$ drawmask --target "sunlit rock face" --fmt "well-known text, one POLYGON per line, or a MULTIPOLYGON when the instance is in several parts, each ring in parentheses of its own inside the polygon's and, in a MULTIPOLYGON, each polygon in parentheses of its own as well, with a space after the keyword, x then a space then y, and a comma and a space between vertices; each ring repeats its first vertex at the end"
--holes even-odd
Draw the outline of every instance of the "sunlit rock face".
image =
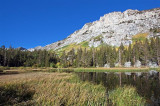
POLYGON ((156 28, 160 28, 160 8, 156 8, 156 9, 140 11, 136 10, 132 10, 130 9, 123 12, 113 12, 105 15, 98 20, 91 23, 88 23, 83 26, 82 29, 79 30, 70 35, 65 39, 48 45, 40 49, 45 49, 47 50, 54 49, 54 50, 73 43, 78 44, 84 41, 88 41, 90 43, 88 43, 90 47, 96 47, 103 43, 114 46, 120 46, 121 42, 122 43, 125 45, 130 45, 128 44, 132 43, 132 36, 133 36, 140 33, 146 33, 150 32, 150 29, 156 28), (100 38, 95 40, 96 36, 100 38))
POLYGON ((32 51, 31 52, 35 50, 43 50, 44 48, 40 46, 36 46, 38 47, 28 49, 28 51, 32 51))

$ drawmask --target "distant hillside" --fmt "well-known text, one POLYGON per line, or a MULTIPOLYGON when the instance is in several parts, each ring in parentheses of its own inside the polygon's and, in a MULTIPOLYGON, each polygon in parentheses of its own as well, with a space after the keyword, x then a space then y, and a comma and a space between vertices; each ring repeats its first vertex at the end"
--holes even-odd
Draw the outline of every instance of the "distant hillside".
POLYGON ((29 50, 33 51, 33 50, 37 49, 37 50, 41 49, 52 50, 50 49, 57 50, 61 50, 65 48, 69 48, 84 47, 97 47, 103 43, 106 44, 114 46, 120 46, 121 42, 124 45, 128 45, 136 40, 142 40, 145 38, 149 38, 155 36, 160 36, 160 8, 155 8, 155 9, 139 11, 137 10, 133 10, 129 9, 123 12, 113 12, 105 15, 98 20, 91 23, 88 23, 83 26, 82 29, 76 31, 65 39, 51 44, 47 45, 44 47, 39 46, 35 48, 29 50))

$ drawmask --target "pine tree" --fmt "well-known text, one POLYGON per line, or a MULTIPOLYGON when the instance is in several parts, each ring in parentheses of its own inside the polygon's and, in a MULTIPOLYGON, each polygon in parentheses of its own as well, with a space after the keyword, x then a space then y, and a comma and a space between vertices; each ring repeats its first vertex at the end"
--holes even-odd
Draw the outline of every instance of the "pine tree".
POLYGON ((121 67, 124 63, 124 56, 123 58, 124 47, 122 43, 121 44, 118 51, 119 51, 119 63, 121 67))
POLYGON ((149 42, 147 38, 146 39, 144 43, 143 51, 144 55, 144 61, 145 61, 144 65, 147 65, 147 63, 149 59, 150 56, 149 51, 149 42))
POLYGON ((77 51, 77 55, 76 62, 77 65, 75 66, 80 67, 82 66, 81 57, 82 59, 82 51, 83 53, 82 48, 79 48, 77 51))
POLYGON ((45 67, 49 67, 50 66, 49 62, 49 58, 50 58, 48 53, 46 53, 45 58, 45 67))
POLYGON ((68 52, 67 56, 68 55, 69 66, 73 66, 74 65, 74 61, 76 57, 75 55, 75 51, 72 47, 72 50, 68 52))
POLYGON ((156 44, 155 43, 156 47, 156 57, 158 65, 160 65, 160 38, 157 37, 155 42, 156 44))
POLYGON ((132 55, 131 57, 132 53, 132 48, 130 43, 128 48, 127 55, 127 61, 128 61, 132 62, 131 61, 132 55))
POLYGON ((68 68, 67 59, 66 52, 64 50, 61 57, 61 61, 60 61, 62 65, 62 67, 66 68, 67 66, 68 68))
POLYGON ((151 58, 152 56, 151 60, 152 62, 156 62, 157 58, 156 59, 157 52, 155 39, 153 38, 151 38, 150 48, 151 58))

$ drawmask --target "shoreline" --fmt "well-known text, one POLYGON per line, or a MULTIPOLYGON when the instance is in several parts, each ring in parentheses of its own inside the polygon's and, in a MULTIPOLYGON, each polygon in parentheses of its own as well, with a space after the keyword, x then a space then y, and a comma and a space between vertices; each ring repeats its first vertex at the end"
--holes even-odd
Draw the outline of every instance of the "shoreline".
POLYGON ((5 73, 13 73, 11 72, 16 73, 16 72, 18 73, 33 72, 147 72, 151 70, 153 70, 160 71, 160 68, 151 68, 147 67, 137 68, 133 67, 129 68, 120 67, 112 68, 106 68, 102 67, 94 68, 70 68, 72 67, 68 68, 58 68, 42 67, 35 68, 31 67, 0 67, 1 71, 0 74, 5 73))

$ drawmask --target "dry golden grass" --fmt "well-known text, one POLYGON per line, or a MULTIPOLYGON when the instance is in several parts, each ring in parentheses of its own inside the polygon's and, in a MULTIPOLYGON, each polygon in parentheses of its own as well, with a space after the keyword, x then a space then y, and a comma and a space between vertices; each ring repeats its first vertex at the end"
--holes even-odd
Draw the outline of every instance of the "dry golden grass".
POLYGON ((150 34, 146 33, 141 33, 134 35, 133 38, 140 38, 141 37, 145 38, 150 34))
POLYGON ((134 45, 136 41, 145 41, 145 40, 149 34, 150 33, 141 33, 134 35, 132 38, 133 43, 134 45))
MULTIPOLYGON (((95 104, 100 105, 106 105, 105 90, 105 89, 103 86, 99 85, 95 85, 91 84, 88 82, 83 82, 78 79, 77 78, 76 76, 70 73, 52 73, 38 72, 36 73, 29 73, 13 75, 6 75, 0 76, 0 87, 1 87, 8 90, 12 85, 15 87, 15 85, 21 85, 17 87, 23 88, 22 87, 22 85, 30 86, 29 87, 30 89, 29 90, 35 91, 32 100, 28 100, 31 101, 28 103, 33 103, 37 105, 52 105, 57 106, 64 105, 68 106, 73 105, 91 105, 95 104)), ((21 90, 24 92, 27 92, 25 91, 21 90)), ((21 95, 20 95, 20 96, 24 97, 21 95)))
POLYGON ((109 92, 109 97, 107 100, 106 93, 106 88, 101 85, 93 85, 92 83, 80 81, 76 75, 72 73, 60 73, 54 72, 56 73, 38 72, 33 72, 31 73, 26 73, 7 75, 1 75, 0 78, 0 105, 31 105, 58 106, 64 105, 67 106, 105 106, 108 104, 108 100, 110 100, 110 104, 114 103, 112 104, 119 106, 125 105, 129 104, 129 106, 132 106, 144 104, 144 100, 136 93, 136 89, 133 87, 128 87, 126 86, 122 88, 121 87, 109 92))

